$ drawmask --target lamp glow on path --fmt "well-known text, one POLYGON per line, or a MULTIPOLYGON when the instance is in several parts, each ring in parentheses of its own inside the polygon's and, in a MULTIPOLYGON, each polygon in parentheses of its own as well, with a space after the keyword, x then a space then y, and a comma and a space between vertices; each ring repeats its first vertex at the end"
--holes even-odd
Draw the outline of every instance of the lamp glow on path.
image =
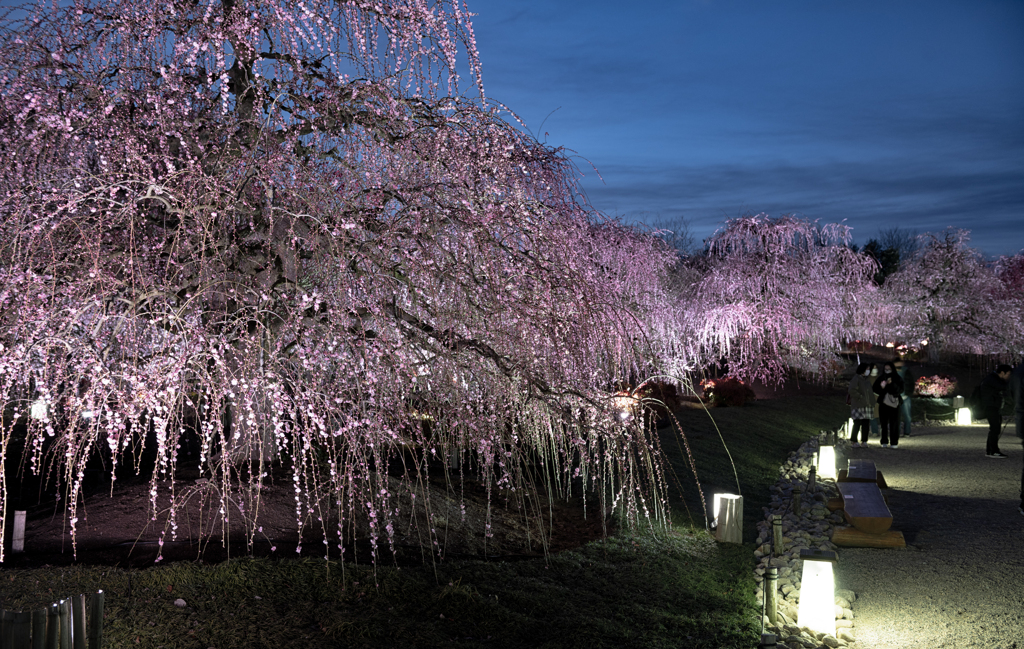
POLYGON ((827 478, 835 480, 837 478, 836 467, 836 461, 835 448, 832 446, 821 446, 819 449, 817 471, 817 475, 821 478, 827 478))
POLYGON ((801 550, 800 556, 803 561, 803 569, 798 610, 798 625, 833 636, 836 634, 835 615, 835 591, 833 564, 837 558, 836 552, 813 550, 801 550))

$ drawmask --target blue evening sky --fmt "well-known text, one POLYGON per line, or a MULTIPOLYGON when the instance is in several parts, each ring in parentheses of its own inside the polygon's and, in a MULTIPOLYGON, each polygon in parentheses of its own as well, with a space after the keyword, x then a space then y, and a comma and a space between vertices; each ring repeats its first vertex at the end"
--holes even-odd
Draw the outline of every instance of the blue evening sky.
POLYGON ((540 140, 575 151, 586 193, 595 208, 628 221, 688 218, 698 240, 710 235, 724 219, 751 213, 790 214, 825 222, 847 220, 859 245, 890 227, 936 232, 950 226, 972 230, 972 244, 988 255, 1012 254, 1024 248, 1024 2, 979 0, 807 0, 797 1, 713 0, 468 0, 482 60, 485 93, 513 109, 540 140))

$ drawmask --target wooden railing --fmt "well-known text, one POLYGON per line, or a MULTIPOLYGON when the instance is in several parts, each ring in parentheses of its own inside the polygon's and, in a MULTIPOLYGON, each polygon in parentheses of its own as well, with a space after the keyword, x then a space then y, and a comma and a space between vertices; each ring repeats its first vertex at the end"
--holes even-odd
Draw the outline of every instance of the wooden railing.
POLYGON ((86 595, 80 595, 52 604, 46 608, 23 612, 18 612, 3 610, 0 620, 0 646, 4 649, 87 649, 102 649, 104 596, 103 591, 89 596, 89 625, 86 624, 86 595))

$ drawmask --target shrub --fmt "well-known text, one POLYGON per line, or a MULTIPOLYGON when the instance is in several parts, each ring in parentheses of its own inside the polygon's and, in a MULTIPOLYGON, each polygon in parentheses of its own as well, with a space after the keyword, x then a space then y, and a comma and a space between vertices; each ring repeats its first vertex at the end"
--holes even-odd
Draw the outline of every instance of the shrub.
POLYGON ((636 390, 635 394, 652 414, 656 422, 666 419, 670 413, 678 409, 682 400, 676 385, 662 380, 651 380, 644 383, 636 390))
POLYGON ((726 376, 718 379, 706 379, 700 383, 703 390, 703 397, 711 406, 743 406, 747 400, 754 400, 756 397, 752 389, 743 381, 734 377, 726 376))
POLYGON ((935 397, 948 397, 955 394, 957 386, 957 381, 955 377, 943 374, 921 377, 915 382, 914 396, 935 397))

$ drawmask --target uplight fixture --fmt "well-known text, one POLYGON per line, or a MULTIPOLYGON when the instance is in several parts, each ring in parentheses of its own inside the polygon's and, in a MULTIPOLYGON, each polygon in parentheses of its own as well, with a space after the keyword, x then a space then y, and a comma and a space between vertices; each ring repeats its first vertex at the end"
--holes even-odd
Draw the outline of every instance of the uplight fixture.
POLYGON ((803 565, 797 624, 802 627, 806 626, 812 630, 834 636, 836 632, 835 615, 835 589, 833 565, 837 558, 836 552, 804 549, 800 553, 803 565))
POLYGON ((39 398, 34 401, 30 407, 29 415, 31 419, 38 420, 45 420, 48 416, 48 404, 43 398, 39 398))
POLYGON ((737 543, 742 543, 743 496, 738 495, 722 493, 715 493, 713 501, 713 515, 716 527, 716 540, 720 542, 737 543))
POLYGON ((967 426, 972 425, 973 421, 971 410, 965 406, 965 398, 959 395, 954 398, 954 406, 956 413, 956 424, 962 426, 967 426))
POLYGON ((817 472, 818 477, 822 478, 826 478, 834 480, 837 478, 836 467, 836 455, 834 446, 821 446, 818 451, 817 472))

